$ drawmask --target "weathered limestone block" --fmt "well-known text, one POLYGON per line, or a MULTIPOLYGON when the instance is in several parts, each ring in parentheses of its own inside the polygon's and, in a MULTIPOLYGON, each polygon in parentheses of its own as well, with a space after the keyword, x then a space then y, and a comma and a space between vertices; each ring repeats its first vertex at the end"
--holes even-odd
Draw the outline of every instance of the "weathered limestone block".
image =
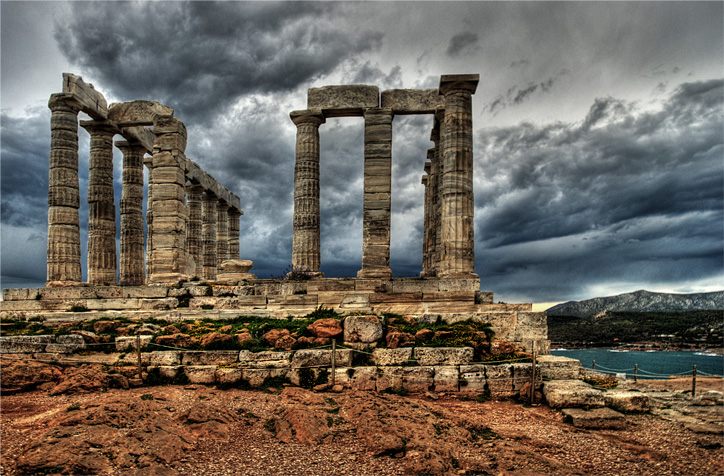
POLYGON ((173 365, 171 366, 161 366, 149 367, 148 370, 150 371, 153 369, 158 369, 159 375, 164 378, 168 379, 172 379, 176 378, 179 374, 179 372, 183 372, 183 367, 178 365, 173 365))
POLYGON ((108 107, 107 102, 103 95, 94 89, 93 84, 84 82, 82 77, 69 73, 63 73, 63 93, 70 94, 77 103, 82 106, 82 110, 92 117, 93 119, 100 120, 108 118, 108 107))
POLYGON ((345 294, 340 303, 339 307, 343 309, 364 309, 369 308, 369 295, 365 294, 345 294))
POLYGON ((184 365, 227 365, 236 362, 239 355, 237 351, 186 351, 182 353, 181 364, 184 365))
POLYGON ((238 382, 242 379, 242 369, 238 368, 220 368, 216 370, 215 379, 216 383, 223 384, 234 384, 238 382))
POLYGON ((605 403, 603 392, 595 389, 591 386, 580 380, 557 380, 543 383, 543 393, 550 407, 555 408, 582 407, 603 407, 605 403))
POLYGON ((393 110, 394 114, 400 115, 409 114, 430 114, 434 113, 436 109, 444 108, 444 99, 439 93, 438 89, 428 89, 424 90, 416 89, 394 89, 381 91, 381 107, 393 110))
POLYGON ((433 367, 381 367, 378 369, 377 386, 376 390, 379 392, 387 390, 397 390, 404 389, 409 392, 418 393, 430 391, 434 389, 434 371, 433 367))
MULTIPOLYGON (((303 349, 295 352, 292 358, 292 368, 328 367, 331 366, 332 350, 303 349)), ((352 350, 349 349, 335 350, 335 366, 348 367, 352 365, 352 350)))
POLYGON ((290 382, 294 385, 303 387, 308 386, 311 384, 315 385, 328 383, 330 378, 329 370, 325 368, 292 368, 288 374, 290 382))
POLYGON ((363 110, 367 108, 379 107, 379 89, 377 86, 361 85, 344 85, 342 86, 328 86, 317 88, 310 88, 308 91, 308 98, 307 109, 321 109, 324 113, 326 117, 335 117, 358 116, 362 115, 363 110))
POLYGON ((189 365, 184 367, 184 372, 190 383, 195 384, 212 384, 216 382, 216 375, 217 367, 214 365, 189 365))
POLYGON ((372 343, 377 341, 382 338, 383 331, 381 322, 376 316, 371 315, 367 316, 349 316, 344 319, 344 342, 351 342, 372 343))
MULTIPOLYGON (((137 336, 131 337, 115 337, 115 344, 116 350, 120 352, 133 351, 137 350, 137 336)), ((142 349, 146 347, 150 344, 153 337, 152 335, 139 335, 141 348, 142 349)))
POLYGON ((547 339, 547 333, 548 329, 547 322, 547 314, 544 312, 518 312, 516 334, 515 341, 521 341, 525 339, 547 339))
POLYGON ((291 368, 291 362, 292 352, 286 351, 273 351, 251 352, 247 350, 241 350, 238 358, 240 367, 257 368, 291 368))
POLYGON ((477 278, 461 278, 457 279, 445 278, 438 278, 438 291, 479 291, 480 287, 480 280, 477 278))
POLYGON ((459 387, 461 393, 472 394, 482 394, 489 391, 486 370, 488 366, 477 364, 479 365, 461 365, 459 372, 459 387))
POLYGON ((175 366, 180 365, 181 361, 181 356, 182 352, 178 351, 153 351, 148 354, 149 364, 153 366, 175 366))
POLYGON ((466 365, 473 361, 473 347, 448 348, 416 347, 414 350, 414 357, 417 361, 419 365, 425 366, 444 365, 466 365))
POLYGON ((575 380, 579 378, 582 367, 579 360, 574 359, 561 356, 546 355, 542 355, 537 358, 537 366, 542 378, 550 380, 575 380))
POLYGON ((236 283, 246 280, 248 281, 258 279, 254 274, 249 273, 249 271, 253 266, 253 261, 249 260, 230 259, 222 261, 220 265, 216 280, 217 282, 236 283))
POLYGON ((437 392, 459 392, 459 366, 434 366, 434 390, 437 392))
POLYGON ((47 345, 54 343, 54 336, 46 335, 39 335, 37 336, 0 336, 0 352, 5 353, 27 353, 44 352, 47 345))
POLYGON ((108 108, 108 119, 120 123, 121 126, 129 124, 140 126, 150 126, 154 124, 154 119, 156 115, 168 116, 172 116, 174 113, 173 109, 155 101, 143 100, 136 100, 120 103, 112 103, 108 108))
POLYGON ((412 280, 402 279, 394 279, 392 282, 392 286, 391 293, 422 293, 437 292, 439 289, 438 279, 416 279, 412 280))
POLYGON ((54 353, 72 353, 77 350, 86 349, 86 343, 82 336, 78 335, 60 335, 55 337, 55 343, 51 343, 46 346, 45 352, 54 353))
POLYGON ((165 310, 176 309, 179 303, 178 299, 174 298, 165 298, 163 299, 141 299, 139 309, 142 310, 165 310))
POLYGON ((375 391, 377 387, 377 375, 378 377, 377 367, 349 367, 347 368, 339 368, 335 369, 335 382, 347 388, 351 388, 356 390, 369 391, 375 391))
POLYGON ((576 427, 594 430, 607 429, 615 430, 624 429, 626 425, 626 421, 624 415, 608 408, 598 408, 588 411, 582 409, 572 408, 567 408, 561 411, 564 415, 564 420, 568 421, 576 427))
POLYGON ((262 369, 244 368, 242 371, 242 378, 252 387, 260 387, 266 382, 271 379, 284 379, 289 377, 290 370, 281 368, 273 369, 262 369))
POLYGON ((639 392, 615 390, 611 390, 606 392, 604 397, 606 406, 618 411, 626 413, 645 413, 652 409, 648 395, 639 392))
POLYGON ((385 349, 375 349, 372 353, 372 360, 376 366, 399 366, 411 363, 413 352, 413 348, 409 347, 407 348, 385 349))

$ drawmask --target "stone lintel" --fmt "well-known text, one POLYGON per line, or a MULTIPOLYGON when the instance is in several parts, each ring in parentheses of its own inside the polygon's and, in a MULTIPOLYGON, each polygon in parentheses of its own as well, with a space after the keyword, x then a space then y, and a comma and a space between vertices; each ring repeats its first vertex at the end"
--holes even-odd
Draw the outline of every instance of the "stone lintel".
POLYGON ((153 126, 155 115, 161 115, 172 116, 174 113, 173 109, 156 101, 142 100, 136 100, 120 103, 114 103, 109 106, 108 111, 108 118, 118 123, 123 126, 153 126))
POLYGON ((411 89, 392 89, 381 92, 381 107, 392 109, 394 114, 398 115, 417 114, 434 114, 437 108, 444 108, 444 98, 440 96, 438 89, 427 89, 423 90, 411 89))
POLYGON ((63 73, 63 93, 69 93, 82 106, 82 110, 96 120, 103 120, 108 118, 108 109, 107 102, 103 95, 94 89, 93 85, 89 83, 85 83, 81 77, 70 73, 63 73))
POLYGON ((458 75, 442 75, 439 84, 439 90, 440 94, 445 94, 445 92, 455 89, 464 89, 472 94, 476 91, 479 80, 479 74, 460 74, 458 75))
POLYGON ((424 169, 425 173, 430 174, 431 168, 431 162, 427 161, 426 161, 424 165, 424 169))
POLYGON ((185 170, 186 179, 194 183, 201 185, 204 190, 211 193, 231 207, 241 212, 240 198, 221 185, 209 174, 202 169, 198 164, 187 158, 185 170))
POLYGON ((92 129, 96 129, 102 131, 112 132, 115 134, 119 134, 120 132, 115 123, 111 121, 105 120, 91 120, 89 121, 83 120, 79 122, 81 127, 85 128, 90 134, 92 129))
POLYGON ((325 117, 341 117, 362 116, 364 109, 379 107, 379 97, 380 95, 378 86, 362 85, 343 85, 339 86, 327 86, 319 88, 310 88, 308 91, 308 98, 307 109, 320 109, 324 113, 325 117))
POLYGON ((155 135, 151 130, 144 126, 126 127, 119 127, 121 131, 121 135, 129 141, 129 143, 137 143, 145 149, 147 153, 152 154, 153 150, 153 144, 155 139, 155 135))

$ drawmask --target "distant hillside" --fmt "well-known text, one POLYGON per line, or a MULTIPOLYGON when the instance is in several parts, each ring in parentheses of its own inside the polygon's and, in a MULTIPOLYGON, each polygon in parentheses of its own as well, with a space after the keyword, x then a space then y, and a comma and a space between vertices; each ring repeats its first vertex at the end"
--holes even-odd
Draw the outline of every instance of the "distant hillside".
POLYGON ((586 317, 596 315, 605 311, 628 312, 686 311, 699 310, 719 310, 724 309, 724 291, 705 293, 681 294, 656 293, 643 290, 614 296, 595 298, 582 301, 572 301, 557 305, 547 310, 548 316, 565 316, 586 317))

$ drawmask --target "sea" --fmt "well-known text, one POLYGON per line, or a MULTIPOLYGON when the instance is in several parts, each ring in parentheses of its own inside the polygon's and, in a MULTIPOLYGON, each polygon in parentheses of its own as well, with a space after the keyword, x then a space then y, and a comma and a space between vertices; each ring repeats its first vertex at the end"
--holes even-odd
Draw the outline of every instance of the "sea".
POLYGON ((585 368, 592 368, 595 360, 595 370, 611 374, 626 374, 626 378, 633 378, 636 364, 638 366, 638 379, 665 379, 671 376, 691 376, 695 365, 696 365, 697 376, 724 375, 724 355, 705 352, 685 351, 645 351, 623 350, 611 348, 594 348, 590 349, 552 349, 550 354, 578 359, 585 368))

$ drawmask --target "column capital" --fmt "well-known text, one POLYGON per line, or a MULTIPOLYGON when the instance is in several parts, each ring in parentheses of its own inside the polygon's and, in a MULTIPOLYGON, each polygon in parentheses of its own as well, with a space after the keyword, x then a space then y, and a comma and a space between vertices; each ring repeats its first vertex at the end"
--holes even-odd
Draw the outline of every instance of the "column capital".
POLYGON ((377 107, 375 108, 367 108, 363 110, 363 115, 366 119, 369 116, 376 116, 380 117, 389 116, 389 121, 391 122, 394 116, 394 111, 390 108, 383 108, 377 107))
POLYGON ((219 200, 219 202, 217 206, 220 211, 225 210, 227 210, 231 208, 229 204, 226 202, 222 200, 219 200))
POLYGON ((479 80, 479 74, 463 74, 459 75, 442 75, 440 80, 439 89, 440 94, 446 94, 455 91, 463 91, 472 94, 476 91, 479 80))
POLYGON ((243 211, 240 210, 234 207, 229 207, 228 211, 227 213, 231 216, 235 216, 239 217, 243 215, 243 211))
POLYGON ((204 192, 204 187, 200 184, 191 182, 186 185, 186 190, 188 191, 197 192, 200 194, 204 192))
POLYGON ((302 124, 313 124, 318 126, 326 122, 326 120, 321 110, 317 109, 309 109, 307 110, 295 110, 290 113, 290 117, 294 124, 298 126, 302 124))
POLYGON ((48 103, 48 107, 53 111, 57 109, 68 109, 72 110, 77 113, 81 111, 83 107, 76 99, 73 94, 65 93, 55 93, 50 96, 48 103))

